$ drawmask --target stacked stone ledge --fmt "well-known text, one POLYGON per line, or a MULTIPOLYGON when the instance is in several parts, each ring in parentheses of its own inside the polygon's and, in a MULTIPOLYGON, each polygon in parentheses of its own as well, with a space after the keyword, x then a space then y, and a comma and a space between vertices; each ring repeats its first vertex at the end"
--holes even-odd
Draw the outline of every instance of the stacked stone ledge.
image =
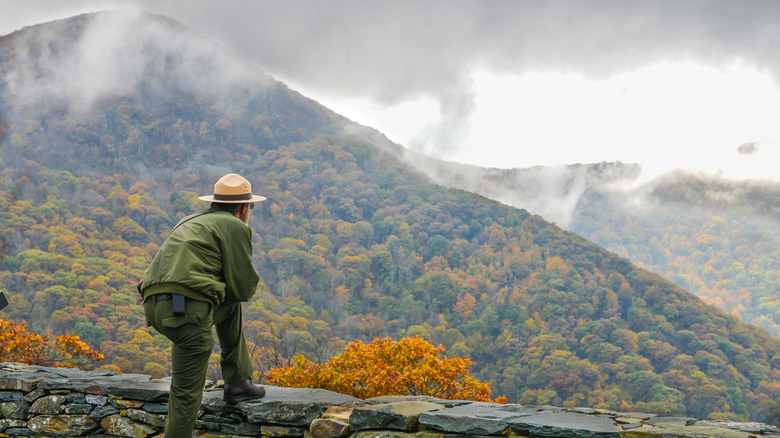
MULTIPOLYGON (((381 397, 364 400, 320 389, 300 389, 266 386, 267 394, 263 399, 231 405, 222 402, 220 390, 206 391, 196 428, 199 437, 335 438, 512 438, 516 437, 549 438, 645 438, 743 438, 780 435, 780 429, 765 424, 707 421, 692 418, 662 417, 651 414, 617 412, 584 408, 570 409, 548 406, 527 406, 444 400, 428 397, 381 397)), ((166 419, 169 381, 144 375, 43 367, 12 363, 0 363, 0 437, 161 437, 166 419)))

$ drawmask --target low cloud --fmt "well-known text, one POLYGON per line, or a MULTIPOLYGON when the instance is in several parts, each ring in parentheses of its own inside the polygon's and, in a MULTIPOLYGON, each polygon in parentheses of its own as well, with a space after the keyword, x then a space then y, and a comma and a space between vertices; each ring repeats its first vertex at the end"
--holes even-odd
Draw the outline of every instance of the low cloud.
POLYGON ((458 150, 469 132, 469 119, 475 110, 474 89, 467 79, 477 70, 487 70, 499 74, 520 74, 531 71, 542 72, 580 73, 595 80, 658 63, 691 61, 710 66, 729 66, 736 61, 768 71, 780 79, 780 64, 774 61, 780 44, 780 3, 771 1, 739 2, 724 0, 695 0, 683 2, 668 0, 557 0, 541 2, 532 0, 510 0, 490 2, 455 0, 372 2, 341 1, 323 2, 308 0, 293 2, 237 0, 224 11, 185 7, 180 3, 168 3, 165 11, 248 55, 271 74, 307 88, 354 98, 371 97, 377 105, 389 106, 421 98, 433 98, 440 103, 439 119, 432 122, 410 146, 417 151, 441 157, 458 150))
MULTIPOLYGON (((288 3, 272 0, 234 0, 224 5, 203 1, 114 0, 110 3, 86 1, 68 2, 67 13, 104 7, 132 7, 136 9, 103 15, 92 22, 72 54, 45 45, 36 56, 19 49, 20 70, 6 73, 10 90, 22 101, 43 96, 75 98, 74 110, 85 110, 108 95, 128 93, 160 72, 180 85, 200 91, 226 91, 236 82, 263 80, 243 59, 291 85, 348 98, 371 98, 377 105, 388 107, 429 97, 439 102, 439 115, 406 147, 434 157, 454 156, 469 136, 471 116, 477 111, 473 79, 475 71, 489 71, 494 74, 520 75, 526 72, 577 73, 597 80, 662 62, 693 62, 711 66, 728 66, 738 62, 770 73, 780 79, 780 63, 775 60, 780 44, 780 2, 758 0, 747 3, 728 0, 627 0, 498 0, 489 4, 476 0, 450 0, 374 2, 302 0, 288 3), (176 22, 146 15, 138 10, 169 16, 201 35, 196 47, 179 34, 176 22), (47 84, 34 80, 42 74, 51 75, 47 84), (149 49, 163 41, 162 49, 149 49)), ((765 141, 735 145, 719 162, 740 167, 733 175, 749 178, 774 172, 768 165, 780 150, 765 141)), ((0 21, 8 30, 23 27, 8 22, 16 17, 53 19, 49 11, 66 12, 60 2, 37 0, 14 2, 0 0, 6 13, 0 21)), ((544 187, 559 187, 557 201, 530 207, 545 212, 566 223, 581 190, 576 178, 563 184, 550 173, 544 187)), ((644 164, 643 178, 669 171, 644 164)), ((496 193, 492 197, 509 203, 506 193, 496 193)), ((233 93, 234 105, 240 105, 241 93, 233 93)))
MULTIPOLYGON (((67 12, 86 9, 132 6, 174 18, 190 28, 244 56, 270 74, 294 86, 301 85, 313 92, 355 99, 369 97, 376 105, 388 107, 423 98, 432 98, 440 103, 439 115, 410 146, 419 151, 442 157, 459 148, 470 131, 469 120, 475 109, 474 90, 469 80, 477 70, 516 76, 528 72, 578 73, 597 80, 663 62, 692 62, 715 67, 732 65, 736 61, 768 72, 780 79, 780 65, 775 56, 780 48, 780 2, 765 0, 738 2, 730 0, 585 0, 499 0, 488 3, 477 0, 401 0, 382 2, 300 0, 293 2, 270 0, 233 0, 223 5, 199 0, 114 0, 109 3, 85 0, 68 2, 67 12)), ((66 11, 61 2, 43 0, 5 1, 6 17, 31 17, 35 12, 50 20, 50 11, 66 11)), ((97 77, 94 87, 78 85, 90 99, 128 83, 109 83, 97 77)), ((102 63, 89 67, 95 60, 84 59, 85 64, 71 72, 93 80, 102 63)), ((130 60, 144 52, 141 40, 129 54, 130 60)), ((130 71, 113 72, 120 78, 134 74, 132 65, 130 71)), ((155 37, 166 38, 165 33, 151 32, 155 37)), ((108 59, 120 54, 107 53, 108 59)))
POLYGON ((509 169, 485 168, 434 159, 408 150, 403 158, 420 172, 427 175, 436 183, 474 193, 539 215, 565 228, 569 228, 576 220, 577 211, 584 196, 608 196, 626 203, 631 203, 636 207, 643 203, 642 167, 636 164, 609 163, 557 166, 538 166, 529 168, 509 169))
POLYGON ((415 137, 408 146, 413 150, 435 157, 441 158, 452 155, 463 147, 465 139, 469 137, 470 125, 469 120, 476 110, 476 96, 469 79, 458 79, 450 88, 442 90, 438 96, 440 101, 439 110, 439 120, 435 123, 428 124, 421 133, 415 137))
MULTIPOLYGON (((5 73, 9 94, 15 97, 17 104, 38 100, 54 99, 69 103, 71 111, 88 111, 97 103, 109 97, 134 94, 142 86, 161 90, 168 84, 174 84, 182 89, 204 94, 222 93, 238 84, 255 84, 271 81, 255 68, 232 57, 229 52, 213 43, 196 38, 177 22, 136 10, 124 10, 87 16, 83 32, 73 41, 65 39, 60 35, 39 35, 42 43, 31 49, 27 44, 16 47, 14 70, 5 73)), ((28 32, 47 32, 50 26, 27 29, 28 32)))

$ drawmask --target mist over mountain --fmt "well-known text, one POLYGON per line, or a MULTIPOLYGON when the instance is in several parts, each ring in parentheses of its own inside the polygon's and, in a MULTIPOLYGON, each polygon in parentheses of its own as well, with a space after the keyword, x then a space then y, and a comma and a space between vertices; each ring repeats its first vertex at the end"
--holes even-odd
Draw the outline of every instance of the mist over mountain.
MULTIPOLYGON (((160 149, 187 149, 190 139, 178 119, 187 111, 198 111, 197 135, 215 140, 218 144, 251 142, 260 137, 276 141, 303 140, 318 134, 344 134, 365 135, 377 144, 397 153, 398 147, 374 130, 355 124, 293 91, 215 44, 190 33, 174 20, 139 11, 118 11, 109 13, 90 14, 27 28, 3 38, 0 48, 4 67, 2 86, 4 107, 0 115, 5 132, 33 133, 39 145, 30 147, 19 137, 10 139, 15 152, 56 168, 81 159, 81 154, 89 154, 105 163, 143 169, 158 162, 159 156, 151 157, 152 149, 159 155, 160 149), (126 125, 131 131, 124 140, 102 135, 101 130, 77 125, 83 121, 94 126, 101 123, 126 125), (154 127, 138 126, 133 119, 140 111, 156 111, 158 125, 154 127), (65 130, 65 138, 48 126, 38 126, 32 120, 38 116, 55 116, 54 121, 65 130), (196 98, 205 101, 187 108, 175 105, 176 99, 196 98), (89 150, 73 149, 73 139, 89 150), (232 123, 245 127, 232 132, 232 123), (49 150, 41 155, 40 145, 49 150)), ((187 166, 197 169, 204 167, 211 157, 179 150, 187 166)))
MULTIPOLYGON (((475 376, 492 383, 493 393, 524 404, 548 404, 780 422, 780 340, 707 304, 676 285, 539 216, 474 193, 442 186, 444 172, 432 179, 419 171, 438 165, 403 150, 372 129, 355 124, 294 91, 168 19, 143 13, 98 13, 30 27, 0 38, 0 286, 11 294, 11 305, 2 315, 43 331, 76 334, 107 355, 109 368, 165 376, 171 367, 165 339, 144 325, 134 286, 176 220, 204 207, 196 195, 210 192, 217 177, 229 171, 243 173, 268 200, 253 210, 254 261, 264 281, 246 311, 246 330, 257 372, 287 364, 298 352, 314 359, 326 359, 350 340, 418 335, 446 347, 448 354, 471 358, 475 376)), ((523 199, 539 199, 563 192, 570 200, 560 211, 583 211, 577 200, 592 194, 587 187, 608 187, 630 181, 637 169, 608 163, 564 169, 537 168, 524 173, 489 171, 491 198, 501 193, 499 182, 508 179, 523 199), (552 180, 546 193, 530 184, 542 177, 552 180)))
MULTIPOLYGON (((647 180, 642 175, 642 168, 639 164, 608 163, 517 169, 487 169, 414 156, 410 161, 421 171, 442 184, 473 192, 540 215, 595 242, 651 271, 657 272, 708 302, 751 323, 764 327, 775 336, 780 335, 780 183, 768 180, 737 180, 715 175, 678 171, 666 173, 647 180)), ((740 147, 741 153, 752 154, 771 145, 748 144, 740 147)))
POLYGON ((404 156, 410 164, 436 182, 449 186, 477 193, 515 207, 523 208, 540 215, 564 227, 570 227, 575 219, 579 205, 587 194, 612 192, 625 193, 625 188, 633 188, 641 174, 641 166, 637 164, 609 163, 591 164, 580 164, 564 166, 538 166, 530 168, 512 169, 485 168, 464 164, 444 161, 409 152, 404 156))

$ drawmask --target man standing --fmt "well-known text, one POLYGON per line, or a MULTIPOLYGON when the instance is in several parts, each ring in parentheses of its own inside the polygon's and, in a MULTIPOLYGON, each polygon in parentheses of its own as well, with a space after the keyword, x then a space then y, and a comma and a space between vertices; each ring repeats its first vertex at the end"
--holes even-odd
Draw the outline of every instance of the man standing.
POLYGON ((247 224, 253 204, 267 198, 252 194, 250 182, 236 174, 227 174, 215 184, 213 195, 202 196, 198 199, 211 202, 210 208, 182 219, 174 228, 153 259, 149 268, 145 273, 141 287, 147 324, 172 341, 172 376, 168 414, 164 437, 191 437, 199 408, 201 404, 209 358, 214 344, 211 327, 215 327, 221 348, 221 367, 225 383, 223 398, 228 404, 261 397, 266 393, 263 386, 251 384, 252 368, 242 328, 242 301, 248 301, 254 294, 260 278, 252 264, 251 230, 247 224))

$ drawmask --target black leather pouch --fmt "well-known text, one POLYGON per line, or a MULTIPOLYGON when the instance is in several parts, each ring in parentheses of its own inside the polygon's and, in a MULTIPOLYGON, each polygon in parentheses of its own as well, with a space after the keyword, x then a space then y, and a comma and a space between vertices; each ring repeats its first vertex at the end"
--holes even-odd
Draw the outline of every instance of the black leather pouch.
POLYGON ((172 294, 172 313, 175 315, 185 315, 185 296, 178 294, 172 294))

